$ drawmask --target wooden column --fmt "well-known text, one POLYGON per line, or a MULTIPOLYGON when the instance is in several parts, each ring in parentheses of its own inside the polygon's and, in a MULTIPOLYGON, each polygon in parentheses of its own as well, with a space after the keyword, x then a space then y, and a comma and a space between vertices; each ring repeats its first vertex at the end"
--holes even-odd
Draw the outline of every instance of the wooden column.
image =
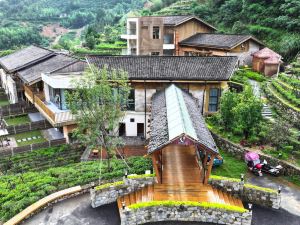
POLYGON ((158 164, 161 164, 159 157, 157 152, 154 152, 151 157, 152 157, 152 161, 154 170, 157 178, 158 183, 161 183, 161 173, 160 168, 158 164))
POLYGON ((214 159, 215 157, 215 155, 211 155, 208 168, 207 169, 205 176, 204 184, 207 184, 208 182, 209 177, 211 173, 212 168, 214 159))

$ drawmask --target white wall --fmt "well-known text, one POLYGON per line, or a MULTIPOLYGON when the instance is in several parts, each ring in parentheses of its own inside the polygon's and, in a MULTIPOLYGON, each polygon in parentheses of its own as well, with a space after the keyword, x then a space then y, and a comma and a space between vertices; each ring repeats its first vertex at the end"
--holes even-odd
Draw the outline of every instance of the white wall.
POLYGON ((240 66, 244 65, 248 65, 251 66, 252 64, 252 58, 251 54, 256 52, 260 50, 260 48, 259 44, 255 43, 255 42, 250 40, 249 45, 249 51, 245 52, 237 53, 230 52, 226 54, 229 56, 236 56, 238 57, 240 62, 240 66))
POLYGON ((9 98, 9 100, 11 104, 18 103, 18 98, 17 94, 16 85, 15 81, 11 78, 10 74, 6 74, 4 70, 2 68, 0 71, 0 75, 2 83, 2 86, 4 89, 9 98))
MULTIPOLYGON (((145 113, 143 112, 134 112, 128 111, 122 121, 126 126, 126 136, 132 136, 130 137, 137 136, 137 123, 145 123, 145 113), (134 122, 130 122, 130 119, 134 119, 134 122)), ((146 132, 147 132, 151 129, 147 126, 149 125, 148 121, 150 118, 150 113, 147 113, 146 116, 146 132)), ((149 138, 149 134, 148 135, 147 133, 146 138, 149 138)), ((144 125, 145 127, 145 124, 144 125)))

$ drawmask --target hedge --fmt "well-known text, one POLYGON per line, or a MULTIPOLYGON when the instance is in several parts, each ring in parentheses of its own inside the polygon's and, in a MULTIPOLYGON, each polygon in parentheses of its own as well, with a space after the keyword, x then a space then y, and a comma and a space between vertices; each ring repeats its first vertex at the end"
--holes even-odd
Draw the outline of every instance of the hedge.
POLYGON ((141 208, 153 207, 160 206, 170 207, 179 206, 187 206, 198 207, 207 208, 220 209, 228 211, 232 211, 242 213, 247 212, 249 211, 245 209, 237 206, 228 205, 219 203, 205 202, 182 201, 181 201, 152 201, 148 202, 143 202, 130 205, 128 208, 133 210, 137 210, 141 208))

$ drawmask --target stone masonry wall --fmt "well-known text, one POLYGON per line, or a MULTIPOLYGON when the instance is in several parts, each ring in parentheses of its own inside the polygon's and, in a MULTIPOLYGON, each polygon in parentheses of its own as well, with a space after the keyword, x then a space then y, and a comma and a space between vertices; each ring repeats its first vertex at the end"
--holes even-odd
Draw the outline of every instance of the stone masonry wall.
POLYGON ((135 210, 126 208, 121 214, 121 225, 136 225, 143 224, 151 222, 168 221, 188 221, 205 222, 209 222, 219 224, 242 225, 250 225, 252 218, 252 212, 238 213, 240 212, 229 211, 218 209, 206 208, 191 206, 185 206, 181 205, 181 206, 168 207, 164 206, 156 206, 141 208, 135 210))
MULTIPOLYGON (((244 156, 246 152, 251 150, 237 144, 233 143, 228 140, 223 138, 216 134, 212 133, 214 140, 215 140, 218 147, 227 152, 239 159, 244 160, 244 156)), ((264 153, 259 152, 260 158, 261 161, 265 160, 271 165, 280 165, 284 168, 282 169, 283 175, 300 175, 300 168, 285 161, 277 159, 271 156, 263 154, 264 153)))
POLYGON ((262 190, 249 187, 242 182, 238 182, 230 180, 224 180, 209 178, 209 182, 213 187, 221 190, 228 193, 233 196, 242 200, 242 201, 271 208, 278 209, 280 208, 281 199, 280 194, 277 193, 279 192, 270 192, 262 190))
POLYGON ((138 190, 148 185, 152 185, 155 181, 155 177, 147 177, 149 178, 129 179, 124 179, 124 184, 115 186, 113 186, 99 190, 93 189, 90 190, 91 198, 91 204, 93 208, 108 204, 115 202, 118 198, 127 194, 129 194, 138 190))

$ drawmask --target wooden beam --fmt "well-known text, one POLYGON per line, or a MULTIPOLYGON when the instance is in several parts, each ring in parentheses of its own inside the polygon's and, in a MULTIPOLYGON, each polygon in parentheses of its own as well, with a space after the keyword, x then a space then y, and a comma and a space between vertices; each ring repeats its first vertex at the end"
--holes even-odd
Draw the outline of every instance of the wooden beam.
POLYGON ((205 176, 204 184, 207 184, 208 182, 209 177, 211 173, 212 168, 214 159, 215 157, 215 155, 211 155, 208 168, 207 169, 205 176))
POLYGON ((160 162, 158 155, 157 157, 157 152, 156 152, 154 153, 153 153, 151 157, 152 159, 153 166, 157 179, 158 183, 161 183, 161 173, 160 169, 158 165, 160 162))

